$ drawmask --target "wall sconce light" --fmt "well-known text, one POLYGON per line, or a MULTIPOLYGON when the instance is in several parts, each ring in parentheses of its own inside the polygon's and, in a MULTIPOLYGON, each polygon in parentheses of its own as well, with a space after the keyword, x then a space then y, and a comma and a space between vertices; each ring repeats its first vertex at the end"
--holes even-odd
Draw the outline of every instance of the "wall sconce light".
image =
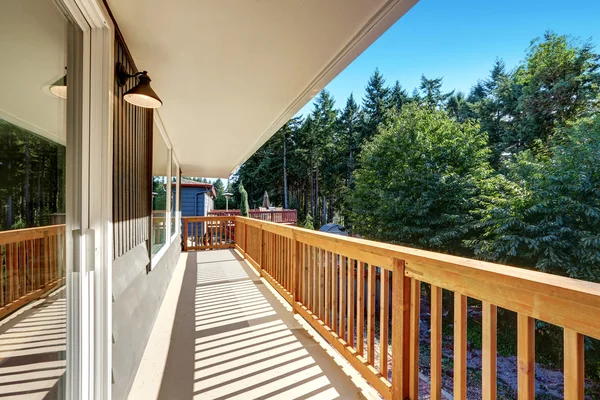
POLYGON ((128 74, 125 68, 121 63, 117 63, 117 78, 119 86, 124 86, 130 78, 138 78, 138 84, 126 92, 123 96, 124 100, 134 105, 145 108, 157 108, 161 107, 163 103, 150 86, 150 79, 146 71, 136 73, 132 75, 128 74))
POLYGON ((49 89, 51 93, 60 98, 65 99, 67 98, 67 75, 65 74, 64 76, 56 81, 52 84, 50 85, 49 89))

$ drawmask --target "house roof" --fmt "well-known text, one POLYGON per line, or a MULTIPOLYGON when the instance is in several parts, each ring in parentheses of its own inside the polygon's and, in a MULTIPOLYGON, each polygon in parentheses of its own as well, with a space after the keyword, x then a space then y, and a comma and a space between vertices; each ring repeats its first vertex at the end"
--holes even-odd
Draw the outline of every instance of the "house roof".
POLYGON ((337 75, 414 5, 419 0, 268 0, 260 1, 238 0, 216 1, 106 0, 139 70, 147 70, 152 80, 152 87, 165 103, 157 112, 157 117, 169 137, 183 173, 189 176, 206 176, 226 178, 337 75))
POLYGON ((213 198, 216 198, 216 192, 214 188, 214 185, 209 183, 199 182, 192 180, 184 178, 181 178, 180 186, 183 187, 191 187, 204 188, 208 190, 212 195, 213 198))

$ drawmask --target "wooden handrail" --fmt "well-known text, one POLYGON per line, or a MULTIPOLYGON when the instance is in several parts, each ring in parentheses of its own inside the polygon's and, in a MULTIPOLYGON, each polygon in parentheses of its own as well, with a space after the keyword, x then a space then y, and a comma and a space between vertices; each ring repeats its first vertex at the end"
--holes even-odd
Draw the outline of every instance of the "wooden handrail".
POLYGON ((186 217, 182 218, 183 224, 183 241, 184 251, 232 248, 234 247, 235 233, 235 216, 210 216, 208 217, 186 217))
POLYGON ((65 273, 65 224, 5 231, 0 232, 0 318, 37 299, 58 286, 64 285, 65 273))
POLYGON ((243 246, 236 242, 236 247, 244 256, 316 330, 332 344, 385 398, 395 399, 418 398, 419 338, 421 282, 431 284, 432 369, 431 382, 432 398, 441 398, 441 294, 442 288, 455 292, 454 355, 454 398, 466 398, 466 299, 470 297, 483 302, 483 325, 482 374, 485 398, 496 398, 496 307, 515 311, 519 317, 518 339, 519 391, 525 399, 534 389, 534 366, 533 322, 537 319, 565 328, 565 398, 583 398, 583 335, 600 339, 600 307, 600 284, 519 268, 356 238, 340 236, 238 216, 236 220, 236 229, 243 238, 243 246), (393 328, 391 343, 391 372, 387 365, 388 342, 385 331, 389 325, 393 328), (388 315, 387 303, 391 303, 392 317, 388 315), (375 294, 380 285, 378 306, 375 294), (376 332, 377 321, 380 329, 376 332))
MULTIPOLYGON (((290 224, 297 225, 297 210, 291 210, 287 209, 283 210, 258 210, 254 209, 249 211, 249 217, 255 219, 286 224, 290 224)), ((210 216, 241 216, 241 213, 239 209, 233 209, 231 210, 213 210, 207 213, 210 216)))
POLYGON ((441 398, 442 316, 442 289, 454 291, 454 395, 458 400, 466 397, 467 297, 482 301, 482 375, 484 400, 496 397, 496 354, 497 308, 502 307, 518 314, 518 369, 519 393, 522 398, 533 398, 535 383, 534 321, 538 319, 564 328, 565 398, 583 399, 583 335, 600 338, 600 284, 582 281, 525 269, 355 238, 334 235, 235 215, 224 219, 229 222, 233 217, 233 245, 292 306, 294 311, 304 318, 347 359, 384 398, 398 400, 419 398, 419 360, 421 283, 431 284, 431 398, 441 398), (390 342, 388 330, 392 329, 390 342))

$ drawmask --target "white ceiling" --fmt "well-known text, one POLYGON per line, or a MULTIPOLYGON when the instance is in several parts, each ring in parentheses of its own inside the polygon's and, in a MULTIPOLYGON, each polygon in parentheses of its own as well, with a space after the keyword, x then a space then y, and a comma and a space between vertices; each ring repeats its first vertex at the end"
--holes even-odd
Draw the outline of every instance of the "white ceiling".
POLYGON ((45 0, 23 0, 1 2, 0 26, 0 118, 60 143, 65 144, 65 101, 49 93, 49 85, 65 75, 68 22, 51 1, 45 0))
POLYGON ((109 6, 139 69, 149 71, 153 87, 164 103, 159 113, 185 175, 226 177, 253 153, 290 118, 353 60, 419 0, 130 0, 126 1, 108 0, 109 6))

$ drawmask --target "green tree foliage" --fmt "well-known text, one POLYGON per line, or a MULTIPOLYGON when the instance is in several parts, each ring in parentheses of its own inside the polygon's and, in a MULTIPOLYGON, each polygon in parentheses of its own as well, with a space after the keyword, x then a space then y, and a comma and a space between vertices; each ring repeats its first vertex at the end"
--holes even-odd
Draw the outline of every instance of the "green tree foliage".
POLYGON ((244 186, 240 183, 238 190, 239 190, 241 200, 240 201, 240 211, 242 216, 246 217, 250 216, 249 215, 248 194, 244 188, 244 186))
POLYGON ((50 141, 20 127, 0 119, 0 230, 46 225, 53 224, 53 215, 65 213, 65 147, 61 145, 50 141))
POLYGON ((226 207, 225 188, 222 181, 220 179, 216 179, 213 183, 216 194, 216 197, 214 201, 214 205, 215 209, 220 210, 224 210, 226 207))
POLYGON ((538 139, 546 142, 553 133, 555 128, 559 128, 569 121, 596 106, 598 98, 598 82, 599 55, 593 52, 593 48, 590 42, 583 43, 548 31, 543 37, 533 40, 529 48, 525 62, 516 72, 516 81, 522 88, 522 94, 519 98, 518 109, 523 115, 523 126, 515 139, 520 146, 528 146, 538 139))
POLYGON ((361 146, 375 136, 378 127, 380 123, 384 122, 386 114, 390 107, 391 102, 390 97, 390 90, 385 84, 385 80, 382 74, 376 69, 370 78, 365 89, 365 97, 363 101, 363 121, 360 133, 360 144, 361 146))
POLYGON ((597 279, 595 247, 600 228, 593 214, 599 194, 582 182, 598 186, 592 178, 581 181, 595 165, 591 143, 596 128, 589 118, 599 111, 599 59, 591 44, 549 32, 532 42, 521 64, 510 71, 500 58, 491 67, 489 75, 476 83, 468 94, 444 90, 442 78, 422 78, 420 86, 409 93, 396 81, 392 87, 387 87, 383 76, 377 69, 367 83, 361 107, 351 94, 340 111, 335 111, 334 100, 326 90, 318 96, 310 116, 292 120, 240 168, 237 178, 247 185, 251 201, 259 204, 266 189, 275 204, 283 204, 283 143, 285 139, 290 208, 298 208, 301 221, 310 213, 316 226, 334 219, 352 228, 352 232, 370 238, 479 257, 589 279, 597 279), (577 150, 576 144, 587 147, 592 153, 577 150))
POLYGON ((313 219, 313 218, 309 212, 306 216, 305 221, 303 227, 307 229, 314 230, 313 219))
POLYGON ((470 213, 484 189, 482 183, 491 176, 491 169, 487 161, 489 153, 486 137, 480 130, 477 124, 469 122, 462 124, 453 120, 443 111, 412 104, 404 107, 401 112, 393 115, 388 123, 380 128, 380 134, 362 150, 360 168, 355 172, 356 188, 350 196, 353 212, 353 225, 362 235, 387 242, 407 244, 428 249, 463 253, 461 243, 469 235, 475 219, 470 213))
POLYGON ((422 75, 421 80, 420 88, 422 95, 421 99, 424 103, 426 105, 430 107, 442 107, 444 103, 454 92, 446 93, 442 93, 442 86, 443 78, 439 77, 440 78, 429 79, 422 75))
POLYGON ((469 242, 477 255, 485 259, 523 266, 582 279, 600 282, 600 115, 581 119, 573 127, 561 129, 560 135, 555 135, 548 150, 527 150, 518 154, 508 164, 506 178, 497 200, 489 203, 481 212, 481 218, 485 233, 480 239, 469 242))

